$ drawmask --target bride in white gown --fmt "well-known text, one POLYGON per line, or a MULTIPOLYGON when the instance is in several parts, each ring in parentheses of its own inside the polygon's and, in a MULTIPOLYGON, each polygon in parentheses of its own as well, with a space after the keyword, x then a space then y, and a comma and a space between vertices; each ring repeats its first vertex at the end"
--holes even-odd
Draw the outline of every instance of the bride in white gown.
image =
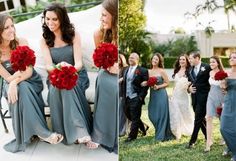
POLYGON ((180 139, 182 135, 189 136, 192 134, 194 123, 194 114, 190 104, 190 98, 188 93, 187 92, 187 88, 189 84, 188 80, 186 76, 186 72, 187 72, 190 65, 188 61, 188 59, 187 55, 180 55, 175 64, 174 74, 172 76, 174 80, 175 85, 173 91, 172 96, 169 101, 170 105, 169 104, 170 124, 172 133, 174 134, 177 140, 179 140, 180 139))

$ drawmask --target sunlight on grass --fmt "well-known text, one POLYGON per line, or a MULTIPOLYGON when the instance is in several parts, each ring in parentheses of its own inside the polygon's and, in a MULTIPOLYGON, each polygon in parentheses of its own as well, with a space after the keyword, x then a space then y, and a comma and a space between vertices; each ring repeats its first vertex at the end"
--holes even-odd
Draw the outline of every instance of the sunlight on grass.
MULTIPOLYGON (((156 142, 154 138, 155 133, 154 128, 148 117, 147 105, 149 99, 149 95, 146 99, 146 104, 143 108, 142 113, 142 120, 150 127, 146 136, 142 138, 140 134, 136 140, 128 144, 124 142, 127 136, 120 138, 119 143, 119 160, 122 161, 229 161, 231 158, 226 158, 221 155, 225 147, 226 146, 220 146, 219 144, 221 137, 219 130, 219 122, 218 118, 214 119, 214 130, 213 134, 214 138, 214 143, 212 149, 209 153, 204 153, 205 144, 205 140, 202 133, 199 131, 198 139, 195 148, 190 150, 185 148, 186 144, 189 142, 190 136, 186 136, 182 137, 179 141, 175 140, 164 142, 156 142)), ((170 95, 172 91, 173 84, 172 82, 167 90, 168 94, 170 95)))

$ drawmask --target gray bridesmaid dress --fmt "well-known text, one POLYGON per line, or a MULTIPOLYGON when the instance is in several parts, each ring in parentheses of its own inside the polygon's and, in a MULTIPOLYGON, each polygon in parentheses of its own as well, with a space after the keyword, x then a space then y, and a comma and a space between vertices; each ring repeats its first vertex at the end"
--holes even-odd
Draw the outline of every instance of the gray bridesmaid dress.
MULTIPOLYGON (((148 106, 148 112, 149 118, 154 126, 155 128, 155 139, 158 141, 166 141, 174 138, 174 137, 171 131, 170 126, 169 109, 168 96, 165 88, 160 88, 162 89, 155 90, 151 88, 150 91, 150 100, 148 106)), ((163 79, 161 76, 157 76, 158 80, 158 85, 163 84, 163 79)))
POLYGON ((118 151, 118 144, 117 140, 118 134, 118 76, 115 74, 111 74, 109 73, 105 70, 101 69, 98 74, 97 81, 96 80, 95 101, 95 108, 93 125, 92 140, 97 143, 98 143, 110 152, 114 152, 117 153, 118 151))
MULTIPOLYGON (((9 108, 12 119, 12 124, 14 133, 16 138, 10 142, 3 146, 6 151, 12 152, 25 151, 26 147, 31 141, 31 136, 36 135, 44 138, 48 138, 52 134, 47 127, 47 124, 44 115, 44 103, 41 94, 42 89, 43 91, 43 84, 41 78, 37 72, 34 69, 32 76, 26 80, 19 83, 18 86, 18 101, 13 104, 9 104, 9 108)), ((2 64, 9 73, 13 74, 14 72, 11 67, 10 61, 6 61, 2 63, 2 64)), ((7 99, 7 92, 9 85, 4 79, 3 88, 3 94, 7 99)))
MULTIPOLYGON (((50 108, 52 127, 53 131, 62 134, 64 137, 63 144, 73 144, 79 139, 86 137, 90 137, 91 130, 92 126, 92 121, 91 110, 89 105, 84 94, 85 85, 88 84, 88 77, 86 77, 87 73, 83 67, 79 74, 79 78, 75 87, 71 90, 59 89, 49 84, 49 88, 48 101, 50 108)), ((70 45, 65 45, 67 46, 56 48, 50 48, 51 57, 54 64, 57 64, 63 61, 68 63, 74 65, 73 47, 70 45)))
POLYGON ((224 105, 223 110, 221 116, 221 128, 220 130, 223 137, 229 150, 232 152, 234 160, 235 159, 236 159, 236 118, 236 79, 227 79, 227 93, 224 98, 224 105))

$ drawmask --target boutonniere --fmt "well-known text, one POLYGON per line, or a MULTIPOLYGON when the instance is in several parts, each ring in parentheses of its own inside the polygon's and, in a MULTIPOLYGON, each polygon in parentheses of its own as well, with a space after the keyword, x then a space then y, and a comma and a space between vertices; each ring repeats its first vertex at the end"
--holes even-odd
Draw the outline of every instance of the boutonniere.
POLYGON ((142 72, 138 69, 135 70, 135 75, 140 75, 141 73, 142 72))
POLYGON ((201 67, 200 71, 201 70, 203 72, 206 70, 205 67, 201 67))

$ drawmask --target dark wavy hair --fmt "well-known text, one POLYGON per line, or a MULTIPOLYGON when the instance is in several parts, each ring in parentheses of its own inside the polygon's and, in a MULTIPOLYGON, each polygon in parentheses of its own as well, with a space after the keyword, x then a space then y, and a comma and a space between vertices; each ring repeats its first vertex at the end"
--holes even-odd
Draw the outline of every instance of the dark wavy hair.
MULTIPOLYGON (((155 55, 156 57, 157 56, 159 60, 158 65, 159 68, 164 68, 164 61, 163 57, 160 53, 157 53, 153 54, 153 56, 151 58, 151 62, 152 60, 155 55)), ((151 67, 152 67, 152 63, 151 63, 151 67)))
MULTIPOLYGON (((3 42, 3 40, 2 36, 1 36, 4 31, 4 28, 6 27, 4 27, 7 20, 7 19, 11 19, 14 24, 14 21, 12 17, 6 14, 0 14, 0 44, 4 43, 3 42)), ((17 49, 15 48, 19 45, 19 41, 17 37, 16 36, 15 34, 14 38, 15 36, 14 40, 10 41, 10 45, 9 45, 11 50, 17 49)))
POLYGON ((52 33, 46 24, 45 21, 47 11, 51 11, 55 12, 59 20, 60 24, 60 29, 62 33, 62 40, 70 45, 72 45, 75 34, 75 30, 74 26, 70 22, 69 15, 68 17, 67 11, 64 5, 59 3, 51 3, 50 5, 46 7, 46 8, 43 12, 43 23, 42 27, 43 31, 43 36, 46 42, 46 43, 49 47, 53 47, 54 45, 55 36, 53 32, 52 33))
POLYGON ((104 0, 102 4, 102 8, 103 6, 112 16, 111 29, 107 30, 104 30, 102 26, 101 27, 100 29, 102 33, 102 36, 103 40, 101 41, 105 42, 117 44, 117 30, 118 26, 117 28, 118 20, 118 0, 104 0))
POLYGON ((188 59, 188 55, 184 54, 181 54, 177 59, 175 62, 174 67, 174 72, 172 76, 172 78, 175 78, 175 76, 179 71, 181 67, 180 66, 180 62, 179 64, 180 57, 184 56, 186 60, 187 66, 186 65, 185 75, 187 75, 187 73, 190 67, 190 64, 188 59))

